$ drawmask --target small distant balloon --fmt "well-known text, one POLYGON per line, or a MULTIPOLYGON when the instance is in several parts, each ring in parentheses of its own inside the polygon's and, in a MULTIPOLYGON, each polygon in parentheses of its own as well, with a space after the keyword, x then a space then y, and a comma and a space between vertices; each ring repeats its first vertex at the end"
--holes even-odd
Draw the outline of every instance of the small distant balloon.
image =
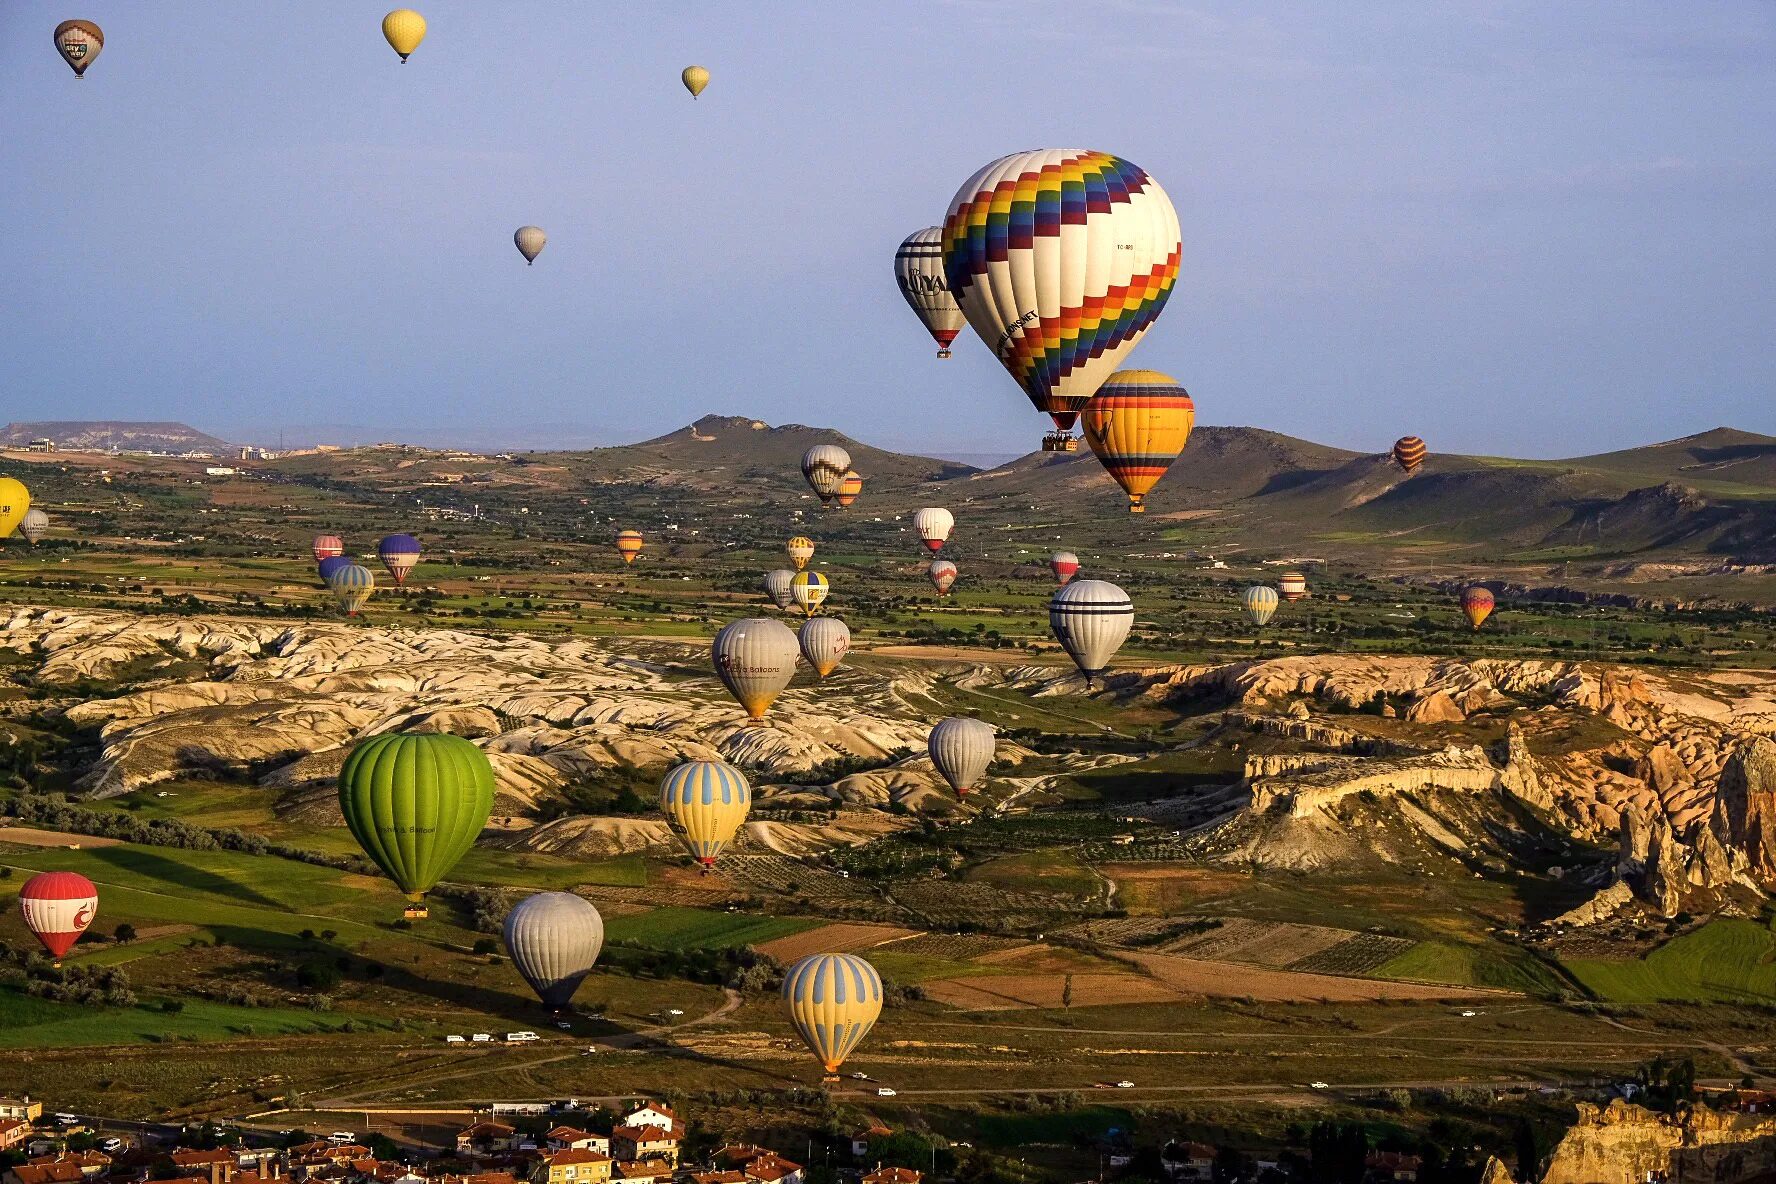
POLYGON ((959 573, 955 563, 945 559, 938 559, 931 562, 928 568, 928 577, 940 595, 947 596, 959 573))
POLYGON ((1242 607, 1252 624, 1259 627, 1266 625, 1273 616, 1279 604, 1279 595, 1275 589, 1265 585, 1255 585, 1246 588, 1242 594, 1242 607))
POLYGON ((993 726, 975 718, 958 716, 944 719, 933 728, 928 737, 928 754, 938 772, 951 786, 959 797, 965 797, 984 776, 993 759, 996 745, 996 732, 993 726))
POLYGON ((942 549, 953 530, 955 521, 951 512, 942 507, 928 507, 917 510, 913 517, 913 524, 924 546, 934 554, 942 549))
POLYGON ((791 581, 790 590, 794 603, 803 610, 806 616, 813 617, 830 593, 830 582, 824 574, 816 571, 804 570, 796 574, 791 581))
POLYGON ((786 610, 794 605, 795 601, 791 588, 792 583, 797 573, 793 569, 784 568, 768 571, 762 580, 767 595, 776 608, 786 610))
POLYGON ((46 534, 49 528, 49 519, 46 513, 34 505, 23 515, 16 532, 33 546, 46 534))
POLYGON ((412 9, 398 9, 388 13, 383 19, 382 30, 386 40, 405 63, 412 52, 416 50, 426 35, 427 25, 423 16, 412 9))
POLYGON ((518 250, 525 258, 531 265, 546 245, 547 238, 546 233, 539 227, 527 225, 519 228, 514 234, 514 241, 518 250))
POLYGON ((65 20, 57 26, 54 32, 54 43, 59 54, 79 78, 83 78, 86 70, 99 55, 104 45, 104 37, 101 29, 95 22, 83 19, 65 20))
POLYGON ((1298 602, 1308 595, 1308 585, 1305 577, 1301 572, 1292 571, 1286 573, 1278 580, 1277 590, 1283 600, 1290 603, 1298 602))
POLYGON ((682 82, 694 99, 699 97, 708 84, 710 77, 710 73, 705 67, 698 65, 686 66, 681 75, 682 82))
POLYGON ((1080 562, 1076 554, 1069 551, 1059 551, 1051 555, 1049 562, 1051 572, 1059 585, 1065 586, 1079 570, 1080 562))
POLYGON ((1423 440, 1416 436, 1405 436, 1396 441, 1392 449, 1392 458, 1409 477, 1424 461, 1428 451, 1423 440))
POLYGON ((785 551, 798 571, 804 569, 815 552, 815 545, 811 539, 798 535, 789 539, 785 546, 785 551))
POLYGON ((1495 608, 1495 597, 1490 590, 1482 586, 1475 586, 1465 589, 1461 596, 1461 607, 1472 628, 1477 632, 1495 608))
POLYGON ((419 561, 422 546, 412 534, 397 534, 384 537, 378 544, 378 555, 385 568, 394 580, 397 587, 404 587, 405 580, 419 561))
POLYGON ((801 470, 809 485, 820 498, 823 504, 830 503, 838 494, 842 483, 851 466, 851 459, 847 451, 837 445, 820 444, 807 449, 801 461, 801 470))
POLYGON ((340 536, 329 534, 322 534, 315 537, 312 544, 312 550, 314 561, 318 564, 329 558, 342 556, 344 551, 344 543, 340 536))
POLYGON ((863 478, 854 471, 847 471, 840 483, 835 499, 840 508, 847 508, 853 504, 862 491, 863 483, 863 478))
POLYGON ((641 532, 634 530, 624 530, 617 535, 615 541, 615 547, 626 565, 631 565, 644 547, 644 540, 641 532))
POLYGON ((331 587, 331 578, 334 573, 352 565, 352 560, 341 555, 333 555, 320 559, 317 565, 317 574, 323 586, 331 587))
MULTIPOLYGON (((372 596, 375 584, 373 573, 363 566, 347 562, 343 566, 335 568, 325 578, 337 607, 348 616, 356 616, 372 596)), ((330 559, 323 563, 334 562, 330 559)))

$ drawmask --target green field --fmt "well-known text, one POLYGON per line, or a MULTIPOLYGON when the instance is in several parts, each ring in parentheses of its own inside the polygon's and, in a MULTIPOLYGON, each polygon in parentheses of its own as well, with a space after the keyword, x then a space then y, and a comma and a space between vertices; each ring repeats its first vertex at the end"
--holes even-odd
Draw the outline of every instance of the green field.
POLYGON ((607 940, 666 950, 727 949, 759 944, 817 927, 824 922, 818 919, 762 916, 669 906, 644 913, 617 916, 606 921, 607 940))
POLYGON ((293 1008, 240 1007, 199 999, 190 1000, 175 1014, 151 1005, 121 1008, 56 1003, 0 988, 0 1048, 43 1049, 122 1044, 134 1042, 217 1041, 259 1036, 285 1036, 360 1030, 381 1025, 378 1021, 293 1008))
POLYGON ((1689 1002, 1696 1003, 1754 1003, 1769 1007, 1776 999, 1776 932, 1771 926, 1744 919, 1720 919, 1666 943, 1638 960, 1572 959, 1563 964, 1589 990, 1602 999, 1625 1003, 1689 1002))

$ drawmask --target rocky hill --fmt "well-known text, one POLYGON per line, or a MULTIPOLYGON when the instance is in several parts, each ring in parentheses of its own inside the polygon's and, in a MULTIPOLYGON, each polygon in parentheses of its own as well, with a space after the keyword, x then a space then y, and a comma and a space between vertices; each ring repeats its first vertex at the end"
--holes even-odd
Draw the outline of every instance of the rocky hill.
POLYGON ((226 457, 237 450, 234 445, 181 423, 173 422, 97 421, 36 421, 10 423, 0 430, 0 446, 19 447, 39 439, 51 439, 59 449, 93 451, 121 450, 171 454, 197 452, 226 457))

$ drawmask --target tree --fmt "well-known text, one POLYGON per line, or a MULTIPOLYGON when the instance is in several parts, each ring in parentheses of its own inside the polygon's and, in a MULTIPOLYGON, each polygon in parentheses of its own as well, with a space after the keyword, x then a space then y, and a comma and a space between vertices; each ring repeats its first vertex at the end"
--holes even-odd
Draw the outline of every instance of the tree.
POLYGON ((134 926, 126 922, 118 925, 114 931, 115 940, 120 943, 132 942, 137 939, 138 934, 134 926))
POLYGON ((1073 974, 1068 974, 1065 978, 1061 998, 1061 1002, 1064 1009, 1070 1009, 1073 1003, 1073 974))
POLYGON ((480 956, 492 955, 498 952, 498 944, 493 938, 480 938, 473 944, 473 954, 480 956))
POLYGON ((329 991, 338 986, 341 974, 333 964, 318 959, 304 963, 298 970, 297 975, 298 982, 304 989, 322 992, 329 991))

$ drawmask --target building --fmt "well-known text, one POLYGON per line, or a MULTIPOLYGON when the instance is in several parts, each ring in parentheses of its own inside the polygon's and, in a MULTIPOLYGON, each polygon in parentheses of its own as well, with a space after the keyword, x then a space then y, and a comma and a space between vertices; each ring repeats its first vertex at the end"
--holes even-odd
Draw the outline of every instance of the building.
POLYGON ((613 1162, 609 1155, 590 1149, 570 1148, 541 1155, 530 1177, 531 1184, 605 1184, 612 1178, 613 1162))
POLYGON ((240 1166, 234 1153, 228 1149, 200 1150, 180 1148, 173 1151, 169 1157, 177 1177, 205 1179, 211 1184, 231 1184, 240 1172, 240 1166))
POLYGON ((1168 1178, 1175 1181, 1211 1181, 1214 1177, 1215 1147, 1200 1143, 1170 1143, 1162 1151, 1161 1165, 1168 1178))
POLYGON ((863 1176, 861 1184, 920 1184, 922 1173, 916 1170, 900 1167, 882 1167, 878 1166, 875 1170, 863 1176))
POLYGON ((29 1166, 44 1167, 72 1167, 77 1169, 81 1178, 90 1180, 106 1174, 111 1169, 112 1161, 110 1156, 95 1150, 83 1152, 62 1151, 28 1160, 29 1166))
POLYGON ((544 1146, 550 1151, 577 1150, 589 1150, 608 1155, 610 1148, 609 1137, 567 1126, 559 1126, 549 1131, 545 1136, 544 1146))
POLYGON ((482 1121, 458 1133, 456 1140, 458 1154, 487 1156, 508 1153, 516 1147, 515 1128, 502 1122, 482 1121))
POLYGON ((743 1172, 736 1171, 712 1171, 700 1173, 693 1173, 690 1178, 693 1184, 745 1184, 746 1178, 743 1172))
POLYGON ((43 1104, 26 1096, 20 1097, 0 1096, 0 1119, 13 1119, 31 1123, 40 1119, 43 1111, 43 1104))
POLYGON ((757 1184, 802 1184, 803 1167, 773 1153, 768 1153, 751 1160, 742 1170, 744 1176, 757 1184))
POLYGON ((0 1118, 0 1151, 7 1151, 26 1141, 32 1134, 32 1127, 30 1123, 18 1118, 0 1118))
POLYGON ((1377 1151, 1369 1154, 1365 1161, 1368 1179, 1384 1184, 1416 1184, 1422 1162, 1420 1157, 1396 1152, 1377 1151))
POLYGON ((23 1164, 10 1168, 1 1179, 6 1184, 80 1184, 86 1178, 78 1164, 53 1164, 23 1164))
POLYGON ((610 1138, 611 1155, 621 1162, 640 1162, 658 1158, 664 1160, 673 1168, 678 1165, 680 1137, 670 1129, 655 1125, 624 1125, 613 1129, 610 1138))
POLYGON ((853 1159, 865 1160, 869 1153, 869 1144, 873 1140, 889 1137, 893 1134, 892 1130, 880 1124, 873 1124, 854 1133, 851 1137, 851 1147, 853 1159))
POLYGON ((662 1127, 675 1134, 682 1136, 682 1131, 677 1114, 673 1109, 662 1103, 651 1101, 646 1101, 624 1115, 624 1124, 633 1126, 650 1125, 662 1127))
POLYGON ((615 1179, 623 1184, 658 1184, 662 1181, 671 1181, 675 1168, 663 1158, 651 1157, 643 1160, 618 1162, 615 1166, 615 1179))

